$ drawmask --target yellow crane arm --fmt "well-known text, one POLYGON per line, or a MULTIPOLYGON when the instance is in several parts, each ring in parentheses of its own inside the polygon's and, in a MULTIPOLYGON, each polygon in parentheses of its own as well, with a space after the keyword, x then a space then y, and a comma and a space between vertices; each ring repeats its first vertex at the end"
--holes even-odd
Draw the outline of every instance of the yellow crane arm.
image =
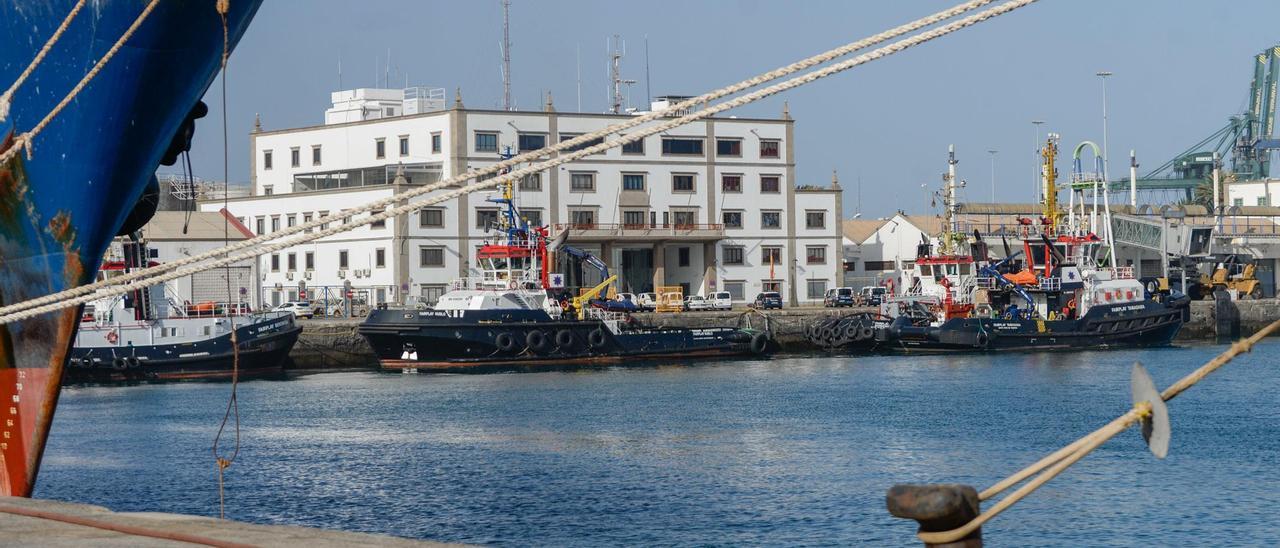
POLYGON ((618 275, 613 275, 598 285, 591 289, 574 298, 572 302, 579 319, 585 319, 585 307, 590 300, 597 297, 600 293, 608 288, 616 279, 618 275))

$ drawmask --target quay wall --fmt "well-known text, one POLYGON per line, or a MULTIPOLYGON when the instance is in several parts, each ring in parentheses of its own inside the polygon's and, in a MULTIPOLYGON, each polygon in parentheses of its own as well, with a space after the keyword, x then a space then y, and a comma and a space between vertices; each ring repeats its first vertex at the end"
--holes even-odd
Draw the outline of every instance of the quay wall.
MULTIPOLYGON (((654 325, 690 327, 747 326, 763 329, 766 315, 770 326, 784 351, 799 352, 815 350, 804 340, 803 326, 819 318, 873 309, 800 307, 759 313, 738 309, 730 311, 669 313, 644 313, 634 315, 641 321, 654 325)), ((291 353, 292 367, 296 369, 377 368, 376 359, 365 341, 356 331, 358 320, 300 320, 304 329, 298 343, 291 353)), ((1177 341, 1215 340, 1219 329, 1229 329, 1228 325, 1238 325, 1238 332, 1223 334, 1228 338, 1250 335, 1270 322, 1280 318, 1280 299, 1229 302, 1224 309, 1212 301, 1192 302, 1190 321, 1180 331, 1177 341), (1237 323, 1219 325, 1219 319, 1229 320, 1233 317, 1239 319, 1237 323)))

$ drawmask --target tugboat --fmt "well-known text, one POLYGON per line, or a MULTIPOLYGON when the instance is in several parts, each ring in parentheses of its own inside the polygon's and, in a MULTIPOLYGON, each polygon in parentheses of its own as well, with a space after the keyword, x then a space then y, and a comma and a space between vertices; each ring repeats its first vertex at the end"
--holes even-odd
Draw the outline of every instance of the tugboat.
POLYGON ((546 227, 532 226, 519 214, 509 182, 501 188, 501 197, 488 199, 504 207, 495 239, 478 249, 481 277, 455 280, 450 288, 430 310, 384 309, 373 311, 358 329, 378 356, 382 368, 390 370, 459 370, 515 366, 543 367, 614 362, 636 358, 689 358, 763 354, 773 346, 768 330, 741 329, 733 327, 685 328, 640 325, 619 303, 598 297, 609 294, 616 276, 610 276, 604 263, 590 254, 549 239, 546 227), (550 253, 558 249, 600 269, 604 282, 562 303, 553 297, 548 266, 550 253))
MULTIPOLYGON (((272 312, 252 313, 247 304, 206 302, 191 304, 168 297, 168 283, 135 290, 127 295, 102 300, 86 306, 65 373, 64 382, 93 382, 230 378, 237 358, 240 377, 280 374, 284 362, 302 330, 291 312, 272 312)), ((98 274, 99 279, 107 279, 147 265, 146 243, 134 241, 121 243, 122 260, 105 260, 98 274)))
POLYGON ((1100 176, 1085 176, 1077 164, 1073 193, 1093 187, 1095 194, 1092 228, 1086 230, 1076 218, 1073 202, 1070 219, 1064 224, 1057 209, 1054 164, 1058 136, 1051 135, 1044 149, 1045 215, 1037 222, 1028 218, 1021 221, 1022 249, 1013 250, 1005 239, 1003 259, 993 259, 980 233, 975 229, 972 242, 958 230, 956 219, 954 149, 950 154, 944 197, 946 224, 937 255, 927 238, 917 248, 917 259, 909 274, 908 290, 885 300, 878 315, 847 316, 810 326, 806 333, 813 345, 854 351, 923 352, 1078 349, 1168 345, 1189 315, 1189 299, 1179 293, 1148 294, 1129 267, 1115 266, 1109 209, 1099 215, 1098 186, 1105 209, 1106 192, 1100 176), (1106 228, 1102 237, 1096 234, 1099 217, 1106 228), (968 242, 969 255, 957 253, 968 242))

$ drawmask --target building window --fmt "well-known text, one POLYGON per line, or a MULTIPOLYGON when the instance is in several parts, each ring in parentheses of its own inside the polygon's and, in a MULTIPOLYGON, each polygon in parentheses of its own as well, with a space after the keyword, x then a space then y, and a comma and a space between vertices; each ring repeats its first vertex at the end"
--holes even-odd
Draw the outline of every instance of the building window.
POLYGON ((722 176, 722 191, 730 193, 738 193, 742 192, 742 176, 737 174, 731 175, 727 174, 722 176))
POLYGON ((375 159, 385 159, 385 139, 381 138, 377 138, 375 141, 375 159))
POLYGON ((760 140, 760 158, 771 158, 776 159, 780 157, 780 141, 776 140, 760 140))
POLYGON ((434 306, 442 295, 447 291, 447 286, 442 284, 423 284, 420 290, 420 303, 429 306, 434 306))
POLYGON ((419 211, 419 224, 420 228, 438 228, 444 226, 444 210, 440 209, 423 209, 419 211))
POLYGON ((723 286, 725 291, 729 292, 731 300, 736 301, 742 301, 746 300, 745 287, 745 282, 741 281, 725 281, 723 286))
POLYGON ((825 211, 819 210, 810 210, 806 212, 806 227, 810 229, 820 229, 825 228, 825 211))
POLYGON ((287 227, 291 228, 297 225, 297 219, 296 215, 291 214, 287 216, 287 227))
POLYGON ((697 214, 696 210, 672 210, 671 214, 673 222, 676 228, 686 228, 694 226, 697 222, 697 214))
POLYGON ((431 149, 432 153, 440 153, 442 150, 442 137, 440 133, 436 132, 431 134, 431 149))
MULTIPOLYGON (((369 225, 371 229, 386 229, 386 219, 380 219, 382 220, 374 221, 369 225)), ((370 215, 376 215, 385 211, 385 209, 381 212, 371 212, 370 215)))
POLYGON ((622 176, 623 190, 643 191, 645 188, 645 174, 623 174, 622 176))
POLYGON ((474 136, 475 141, 474 146, 476 152, 498 152, 498 134, 489 132, 476 132, 474 136))
POLYGON ((874 261, 868 260, 864 262, 864 271, 884 271, 895 270, 895 265, 894 261, 874 261))
POLYGON ((292 147, 290 151, 291 161, 291 167, 295 168, 300 167, 300 149, 297 147, 292 147))
POLYGON ((814 280, 810 279, 807 284, 808 292, 808 299, 815 300, 824 298, 828 283, 826 279, 820 280, 814 280))
POLYGON ((444 267, 444 247, 433 247, 423 246, 419 248, 420 254, 420 267, 444 267))
POLYGON ((321 166, 322 160, 321 145, 312 145, 312 166, 321 166))
MULTIPOLYGON (((596 138, 577 145, 566 148, 564 151, 569 152, 578 151, 603 143, 603 138, 596 138)), ((583 134, 571 133, 561 133, 559 137, 559 142, 566 142, 583 134)))
POLYGON ((280 269, 280 259, 279 254, 272 254, 270 257, 270 268, 272 272, 278 272, 280 269))
POLYGON ((281 230, 280 217, 278 216, 271 216, 271 232, 277 232, 281 230))
POLYGON ((339 269, 344 270, 348 268, 349 262, 349 254, 347 250, 340 250, 338 254, 338 265, 339 269))
POLYGON ((273 167, 273 150, 265 150, 263 153, 263 162, 264 170, 271 170, 273 167))
POLYGON ((727 228, 742 228, 742 217, 743 215, 741 211, 724 211, 722 214, 722 221, 726 229, 727 228))
POLYGON ((386 109, 385 107, 385 112, 384 116, 387 117, 391 117, 395 115, 395 109, 391 107, 387 107, 386 109))
POLYGON ((526 134, 522 133, 518 135, 518 148, 520 152, 535 151, 546 147, 546 134, 526 134))
POLYGON ((575 228, 592 228, 595 224, 595 210, 570 210, 570 221, 575 228))
POLYGON ((781 211, 761 211, 761 227, 767 229, 776 229, 781 227, 781 211))
MULTIPOLYGON (((302 216, 302 221, 304 225, 312 222, 313 218, 311 213, 304 213, 302 216)), ((313 232, 313 229, 308 228, 304 231, 308 233, 313 232)))
POLYGON ((286 257, 287 261, 287 271, 292 272, 297 271, 297 260, 296 253, 288 253, 286 257))
POLYGON ((777 265, 781 264, 781 256, 782 247, 762 247, 762 264, 769 265, 777 265))
POLYGON ((399 144, 399 154, 402 158, 409 155, 409 136, 399 136, 398 140, 399 144))
POLYGON ((760 177, 760 188, 762 193, 780 193, 780 177, 775 175, 764 175, 760 177))
POLYGON ((264 191, 264 195, 269 196, 273 195, 273 186, 271 185, 264 185, 263 189, 264 191))
POLYGON ((1267 196, 1259 196, 1257 199, 1257 204, 1255 205, 1261 206, 1265 206, 1269 205, 1267 202, 1267 196))
POLYGON ((695 176, 691 174, 672 174, 672 188, 673 192, 693 192, 695 188, 694 183, 695 176))
POLYGON ((476 228, 487 229, 491 226, 496 226, 498 223, 498 210, 494 209, 487 209, 477 208, 475 217, 476 219, 476 228))
POLYGON ((262 235, 266 233, 265 228, 266 226, 265 221, 265 217, 256 217, 256 235, 262 235))
POLYGON ((375 251, 375 268, 384 268, 385 266, 386 253, 384 248, 376 248, 375 251))
POLYGON ((624 144, 621 148, 622 154, 644 154, 644 139, 639 139, 639 140, 624 144))
POLYGON ((646 211, 640 210, 629 210, 623 212, 623 224, 629 228, 642 228, 645 224, 646 211))
MULTIPOLYGON (((320 211, 318 214, 320 218, 327 218, 329 215, 329 211, 320 211)), ((329 225, 328 223, 323 223, 319 226, 321 230, 327 230, 329 225)))
POLYGON ((518 186, 521 191, 542 191, 542 184, 541 173, 533 173, 523 176, 520 180, 518 186))
POLYGON ((703 149, 703 139, 699 138, 686 138, 666 137, 662 139, 662 155, 685 155, 700 156, 704 154, 703 149))
POLYGON ((812 265, 817 265, 826 264, 826 246, 806 246, 806 263, 812 265))
POLYGON ((742 151, 741 146, 743 142, 739 139, 717 139, 717 156, 736 157, 742 157, 742 151))
POLYGON ((690 247, 680 247, 677 249, 678 253, 678 266, 682 267, 686 267, 690 265, 690 247))
POLYGON ((745 248, 741 246, 727 246, 723 248, 723 263, 726 265, 743 265, 745 261, 745 248))
POLYGON ((315 264, 315 259, 314 252, 309 251, 304 253, 304 266, 305 270, 310 271, 314 270, 315 264))
POLYGON ((595 173, 571 173, 570 192, 595 192, 595 173))
POLYGON ((777 280, 762 280, 762 290, 765 292, 776 292, 781 293, 781 288, 782 282, 777 280))
POLYGON ((540 226, 543 224, 542 220, 543 218, 541 209, 522 209, 520 212, 528 224, 535 227, 540 226))

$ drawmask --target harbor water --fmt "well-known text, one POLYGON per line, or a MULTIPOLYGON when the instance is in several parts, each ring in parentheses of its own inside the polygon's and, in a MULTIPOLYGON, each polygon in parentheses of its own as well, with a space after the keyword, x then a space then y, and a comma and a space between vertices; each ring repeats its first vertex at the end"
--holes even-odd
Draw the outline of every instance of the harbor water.
MULTIPOLYGON (((465 543, 568 546, 641 545, 915 545, 915 523, 891 518, 884 507, 884 490, 898 482, 961 482, 981 489, 1107 422, 1130 407, 1128 373, 1134 360, 1146 365, 1160 388, 1168 385, 1224 348, 1209 346, 1100 352, 902 357, 795 356, 749 361, 697 362, 560 372, 475 375, 407 375, 367 372, 327 373, 240 385, 241 451, 226 477, 227 516, 242 521, 307 525, 465 543)), ((992 546, 1083 545, 1276 545, 1280 540, 1271 512, 1280 507, 1280 342, 1272 339, 1170 402, 1173 437, 1168 459, 1156 460, 1134 430, 1122 434, 984 528, 984 536, 992 546)), ((225 383, 180 383, 131 386, 73 387, 64 389, 35 496, 99 504, 121 511, 158 511, 217 515, 218 499, 211 443, 230 389, 225 383)))

